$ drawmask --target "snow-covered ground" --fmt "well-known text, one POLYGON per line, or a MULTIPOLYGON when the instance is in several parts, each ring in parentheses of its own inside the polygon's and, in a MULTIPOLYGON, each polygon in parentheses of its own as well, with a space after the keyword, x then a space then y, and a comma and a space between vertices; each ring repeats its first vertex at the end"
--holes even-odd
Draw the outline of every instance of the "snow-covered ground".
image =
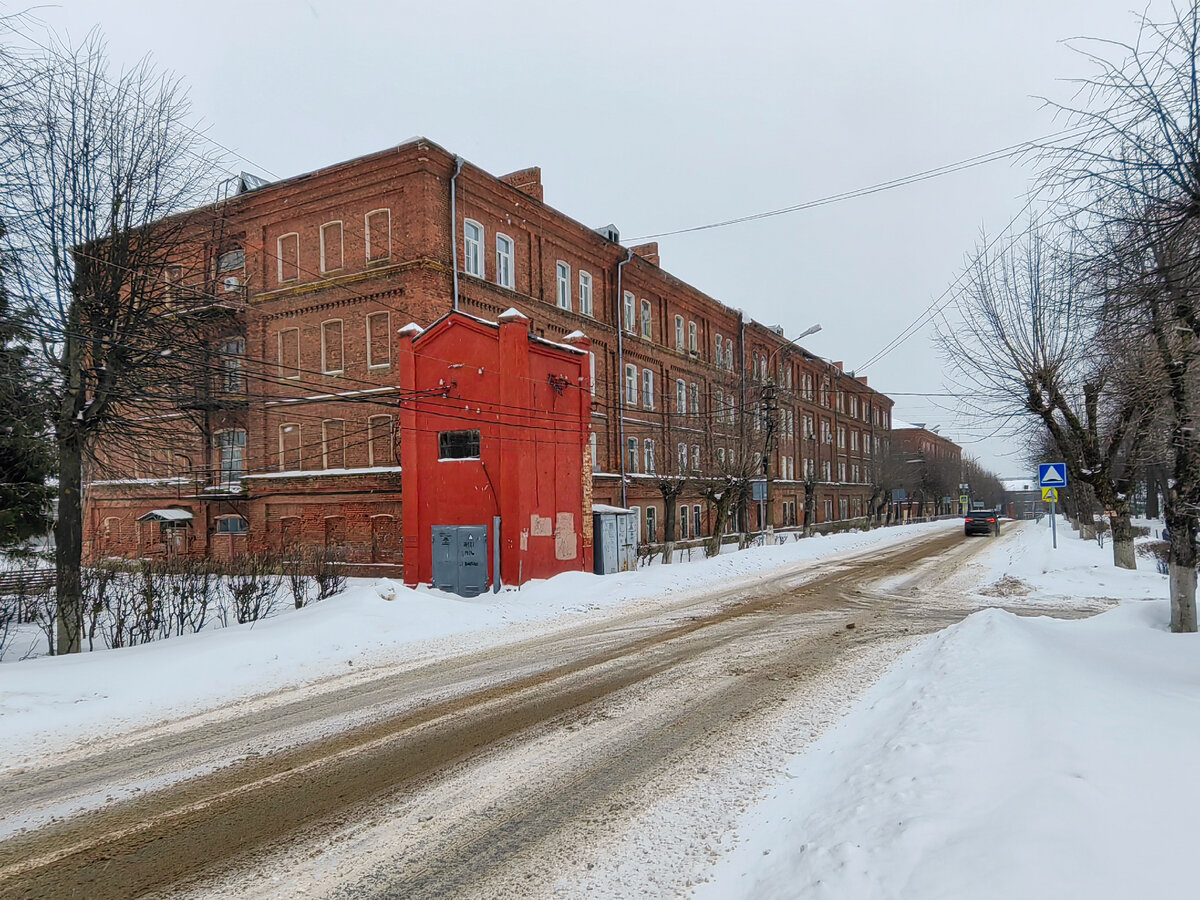
POLYGON ((684 564, 651 567, 610 576, 574 573, 469 600, 427 589, 412 590, 390 579, 353 579, 346 593, 301 610, 289 610, 257 623, 212 630, 123 649, 60 657, 20 658, 41 636, 29 625, 13 641, 0 668, 0 771, 20 765, 32 755, 63 750, 156 722, 173 720, 254 696, 382 666, 420 662, 527 637, 636 604, 658 604, 748 582, 780 568, 809 564, 866 548, 889 546, 921 535, 962 528, 959 521, 940 522, 812 538, 776 547, 759 547, 684 564))
POLYGON ((1059 548, 1052 551, 1045 520, 998 541, 984 559, 980 591, 1000 603, 1055 605, 1077 598, 1117 598, 1128 602, 1093 618, 1074 620, 1019 616, 997 609, 984 610, 920 643, 856 702, 846 717, 790 762, 770 793, 741 819, 734 849, 717 864, 708 882, 695 891, 697 900, 790 897, 871 900, 943 898, 1183 898, 1197 895, 1188 865, 1199 839, 1200 786, 1191 772, 1200 753, 1200 637, 1169 634, 1164 580, 1145 559, 1136 573, 1114 570, 1109 548, 1080 540, 1059 522, 1059 548))

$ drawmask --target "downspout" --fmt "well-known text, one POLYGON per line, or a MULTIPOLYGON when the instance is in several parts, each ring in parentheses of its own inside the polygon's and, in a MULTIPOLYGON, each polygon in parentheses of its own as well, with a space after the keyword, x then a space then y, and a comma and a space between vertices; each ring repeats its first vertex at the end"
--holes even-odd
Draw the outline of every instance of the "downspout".
POLYGON ((453 311, 457 312, 459 308, 459 289, 457 239, 456 194, 456 180, 464 164, 464 158, 455 155, 455 168, 450 181, 450 209, 452 244, 453 311))
POLYGON ((624 420, 624 389, 623 336, 624 329, 623 314, 622 269, 632 259, 633 249, 627 249, 627 256, 617 264, 616 291, 616 313, 615 317, 617 332, 618 366, 617 372, 619 444, 618 453, 621 464, 620 468, 621 478, 621 507, 627 508, 627 475, 626 442, 624 420))

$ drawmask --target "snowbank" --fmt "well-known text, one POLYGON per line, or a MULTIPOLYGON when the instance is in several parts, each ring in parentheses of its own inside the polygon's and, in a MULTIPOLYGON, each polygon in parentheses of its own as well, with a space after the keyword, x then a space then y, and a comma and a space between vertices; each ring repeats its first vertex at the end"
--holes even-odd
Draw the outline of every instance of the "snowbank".
MULTIPOLYGON (((1200 636, 1168 634, 1166 601, 1131 602, 1088 620, 1027 619, 996 609, 982 611, 925 641, 865 694, 845 719, 787 767, 787 778, 742 820, 738 848, 719 864, 696 898, 812 898, 816 900, 930 900, 934 898, 1109 898, 1194 896, 1188 864, 1196 847, 1200 786, 1191 773, 1200 752, 1200 636)), ((1112 570, 1109 550, 1061 534, 1057 557, 1041 529, 1028 525, 1012 544, 991 550, 991 576, 1020 578, 1044 598, 1163 592, 1161 575, 1112 570)))
MULTIPOLYGON (((49 752, 158 721, 175 719, 235 701, 349 672, 455 654, 564 627, 584 616, 637 603, 656 603, 733 586, 783 568, 793 568, 871 546, 886 546, 962 526, 950 521, 807 539, 777 547, 761 547, 686 564, 659 566, 608 576, 577 572, 468 600, 428 589, 412 590, 393 580, 353 579, 346 593, 298 611, 290 610, 258 623, 213 630, 124 649, 0 663, 0 772, 35 753, 49 752)), ((19 638, 8 658, 22 652, 19 638)), ((37 640, 36 633, 27 629, 24 641, 37 640)))

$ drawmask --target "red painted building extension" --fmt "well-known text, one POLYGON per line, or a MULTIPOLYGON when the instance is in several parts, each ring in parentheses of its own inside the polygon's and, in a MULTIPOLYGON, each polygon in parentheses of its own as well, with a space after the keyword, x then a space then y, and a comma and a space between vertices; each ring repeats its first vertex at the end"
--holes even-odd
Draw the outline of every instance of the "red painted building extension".
POLYGON ((581 332, 568 336, 572 345, 551 342, 531 334, 529 318, 511 309, 492 322, 452 311, 425 331, 413 323, 400 330, 397 360, 401 392, 400 443, 402 447, 404 578, 409 585, 432 581, 432 528, 440 526, 487 526, 488 573, 494 572, 492 529, 494 517, 500 518, 500 568, 502 584, 517 584, 568 570, 592 570, 591 493, 584 491, 592 476, 585 460, 591 412, 591 389, 588 370, 589 341, 581 332))

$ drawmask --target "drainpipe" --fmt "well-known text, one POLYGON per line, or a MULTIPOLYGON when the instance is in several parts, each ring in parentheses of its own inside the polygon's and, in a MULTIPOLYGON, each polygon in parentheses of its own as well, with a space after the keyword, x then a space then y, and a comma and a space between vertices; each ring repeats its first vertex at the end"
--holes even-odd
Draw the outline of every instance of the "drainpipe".
POLYGON ((464 164, 464 158, 455 155, 455 168, 450 181, 450 209, 452 244, 453 311, 457 312, 459 308, 459 289, 457 239, 456 194, 456 180, 464 164))
POLYGON ((631 260, 633 253, 632 249, 627 249, 627 256, 617 264, 616 291, 616 317, 618 360, 618 403, 619 451, 621 479, 621 508, 627 508, 627 489, 626 478, 627 474, 626 443, 624 420, 624 388, 623 339, 624 325, 623 320, 622 268, 631 260))

